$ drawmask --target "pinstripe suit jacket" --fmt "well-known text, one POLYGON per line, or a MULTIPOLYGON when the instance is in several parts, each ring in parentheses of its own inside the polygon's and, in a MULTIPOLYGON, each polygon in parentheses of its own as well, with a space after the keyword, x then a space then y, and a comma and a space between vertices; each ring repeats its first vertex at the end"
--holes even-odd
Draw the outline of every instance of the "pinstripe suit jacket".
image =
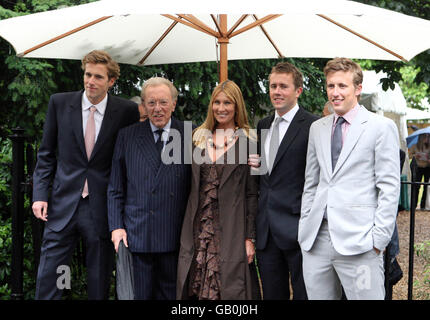
MULTIPOLYGON (((108 218, 110 231, 120 228, 126 229, 130 252, 168 252, 178 250, 181 227, 189 193, 191 176, 191 164, 184 164, 184 123, 172 118, 171 129, 176 129, 181 135, 181 164, 162 164, 157 169, 157 152, 149 121, 140 122, 120 130, 116 144, 112 164, 112 169, 108 191, 108 218)), ((191 142, 191 137, 185 140, 191 142)))

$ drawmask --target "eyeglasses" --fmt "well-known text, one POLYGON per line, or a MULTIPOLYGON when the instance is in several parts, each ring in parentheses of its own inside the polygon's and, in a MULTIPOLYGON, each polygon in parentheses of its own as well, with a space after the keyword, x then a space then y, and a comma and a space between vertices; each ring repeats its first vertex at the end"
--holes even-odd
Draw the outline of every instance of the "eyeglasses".
POLYGON ((152 108, 157 106, 158 105, 162 106, 160 107, 165 107, 169 106, 169 100, 150 100, 146 101, 146 103, 147 106, 152 108))

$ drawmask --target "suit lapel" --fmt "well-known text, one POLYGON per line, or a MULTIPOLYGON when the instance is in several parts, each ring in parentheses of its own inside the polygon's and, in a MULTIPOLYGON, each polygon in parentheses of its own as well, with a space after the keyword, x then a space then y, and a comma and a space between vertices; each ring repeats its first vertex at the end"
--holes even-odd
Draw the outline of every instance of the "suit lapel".
MULTIPOLYGON (((169 149, 167 145, 173 142, 172 130, 175 130, 179 132, 181 137, 184 137, 184 133, 183 130, 180 125, 180 122, 175 119, 171 116, 171 124, 168 138, 164 150, 169 149)), ((157 176, 157 177, 160 175, 165 174, 172 168, 173 168, 170 164, 166 165, 162 161, 158 169, 157 176)), ((181 138, 181 146, 180 144, 181 152, 181 163, 183 163, 184 155, 183 141, 181 138)), ((154 146, 155 148, 155 143, 154 146)))
POLYGON ((261 152, 263 155, 265 148, 265 143, 268 136, 268 132, 270 129, 270 127, 274 119, 274 115, 273 115, 268 118, 267 118, 265 122, 262 123, 261 130, 266 130, 266 134, 262 134, 262 132, 258 133, 260 134, 261 148, 261 152))
POLYGON ((140 150, 155 173, 157 173, 158 169, 157 167, 158 161, 157 156, 158 158, 158 152, 155 145, 154 136, 149 123, 149 119, 141 124, 140 128, 139 133, 136 138, 136 142, 137 146, 140 150))
MULTIPOLYGON (((243 150, 239 150, 241 145, 245 145, 248 149, 248 141, 246 136, 241 130, 239 133, 239 137, 235 144, 229 151, 234 152, 235 160, 234 158, 235 162, 234 164, 228 164, 223 167, 219 188, 222 188, 223 184, 227 181, 230 176, 234 171, 240 164, 240 161, 246 159, 240 159, 240 153, 244 151, 243 150)), ((246 151, 248 155, 247 148, 245 151, 246 151)))
POLYGON ((346 160, 350 154, 354 147, 358 141, 362 133, 364 132, 365 126, 368 120, 368 111, 364 107, 360 107, 360 109, 355 118, 349 129, 342 148, 338 161, 334 170, 333 171, 333 175, 337 174, 336 173, 346 160))
POLYGON ((82 107, 82 97, 83 91, 79 91, 75 95, 68 108, 70 115, 71 126, 76 139, 76 141, 81 151, 86 160, 87 158, 84 139, 83 132, 82 107))
POLYGON ((267 172, 267 162, 265 148, 266 139, 268 138, 271 124, 272 123, 274 119, 274 115, 271 116, 262 120, 258 132, 258 151, 260 155, 261 163, 261 168, 265 168, 265 172, 267 172))
MULTIPOLYGON (((159 155, 155 145, 154 135, 151 129, 150 125, 149 120, 142 123, 142 128, 140 133, 137 137, 137 143, 142 152, 150 165, 153 169, 157 179, 161 175, 167 173, 172 166, 162 163, 158 166, 158 159, 159 155)), ((172 117, 171 125, 170 130, 174 129, 180 132, 182 138, 184 134, 179 122, 172 117)), ((183 154, 182 139, 181 142, 181 161, 183 161, 183 154)), ((168 142, 166 143, 171 143, 171 133, 169 133, 168 142)))
POLYGON ((272 171, 272 173, 275 168, 279 160, 286 151, 292 142, 300 131, 302 126, 302 122, 304 121, 304 116, 303 111, 300 107, 290 124, 282 140, 280 145, 273 165, 272 171))
MULTIPOLYGON (((192 179, 193 179, 192 183, 196 188, 196 190, 200 190, 200 171, 201 165, 197 164, 193 161, 191 166, 192 168, 192 179)), ((190 193, 190 197, 192 194, 194 197, 193 201, 193 205, 194 209, 193 209, 191 217, 191 221, 194 221, 195 214, 196 214, 199 202, 199 193, 197 192, 195 193, 190 193)), ((199 149, 200 155, 201 153, 201 149, 199 149)))
POLYGON ((326 169, 329 174, 331 174, 333 170, 332 171, 331 149, 331 142, 332 128, 334 115, 333 114, 323 118, 322 123, 322 128, 321 132, 317 132, 319 133, 319 146, 321 146, 323 155, 323 161, 326 165, 326 169))
POLYGON ((112 130, 115 130, 115 121, 117 121, 118 106, 113 103, 110 95, 108 93, 108 99, 105 112, 102 123, 95 145, 92 153, 90 159, 91 160, 100 149, 103 145, 105 141, 108 137, 112 135, 112 130))

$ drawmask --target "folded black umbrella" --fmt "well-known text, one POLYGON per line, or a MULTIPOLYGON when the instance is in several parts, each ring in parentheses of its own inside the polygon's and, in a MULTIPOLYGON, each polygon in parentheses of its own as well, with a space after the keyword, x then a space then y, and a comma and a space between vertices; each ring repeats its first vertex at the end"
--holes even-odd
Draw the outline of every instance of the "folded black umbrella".
POLYGON ((116 286, 117 296, 119 300, 134 300, 134 284, 133 263, 132 254, 124 244, 122 240, 119 245, 116 262, 116 286))

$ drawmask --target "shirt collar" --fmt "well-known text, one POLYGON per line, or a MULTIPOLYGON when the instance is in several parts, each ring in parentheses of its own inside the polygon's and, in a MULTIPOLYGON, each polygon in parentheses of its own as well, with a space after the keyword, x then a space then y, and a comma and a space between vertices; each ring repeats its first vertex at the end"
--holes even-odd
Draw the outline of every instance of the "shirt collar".
MULTIPOLYGON (((171 125, 171 118, 170 118, 167 124, 162 128, 165 132, 169 133, 171 125)), ((154 132, 159 129, 161 129, 157 127, 149 120, 150 125, 151 127, 151 131, 154 132)))
MULTIPOLYGON (((297 103, 293 108, 283 115, 282 118, 289 123, 292 121, 295 115, 299 109, 299 107, 297 103)), ((275 112, 275 116, 274 120, 275 120, 280 117, 282 117, 277 113, 279 112, 275 112)))
MULTIPOLYGON (((94 105, 99 113, 103 115, 104 115, 106 109, 108 97, 108 94, 106 94, 102 101, 99 103, 95 105, 94 105)), ((85 90, 82 97, 82 110, 87 110, 93 105, 89 100, 87 96, 85 90)))
MULTIPOLYGON (((357 114, 360 108, 360 105, 358 104, 355 106, 350 110, 342 116, 350 125, 357 114)), ((334 123, 336 123, 338 118, 341 116, 335 113, 334 114, 334 123)))

